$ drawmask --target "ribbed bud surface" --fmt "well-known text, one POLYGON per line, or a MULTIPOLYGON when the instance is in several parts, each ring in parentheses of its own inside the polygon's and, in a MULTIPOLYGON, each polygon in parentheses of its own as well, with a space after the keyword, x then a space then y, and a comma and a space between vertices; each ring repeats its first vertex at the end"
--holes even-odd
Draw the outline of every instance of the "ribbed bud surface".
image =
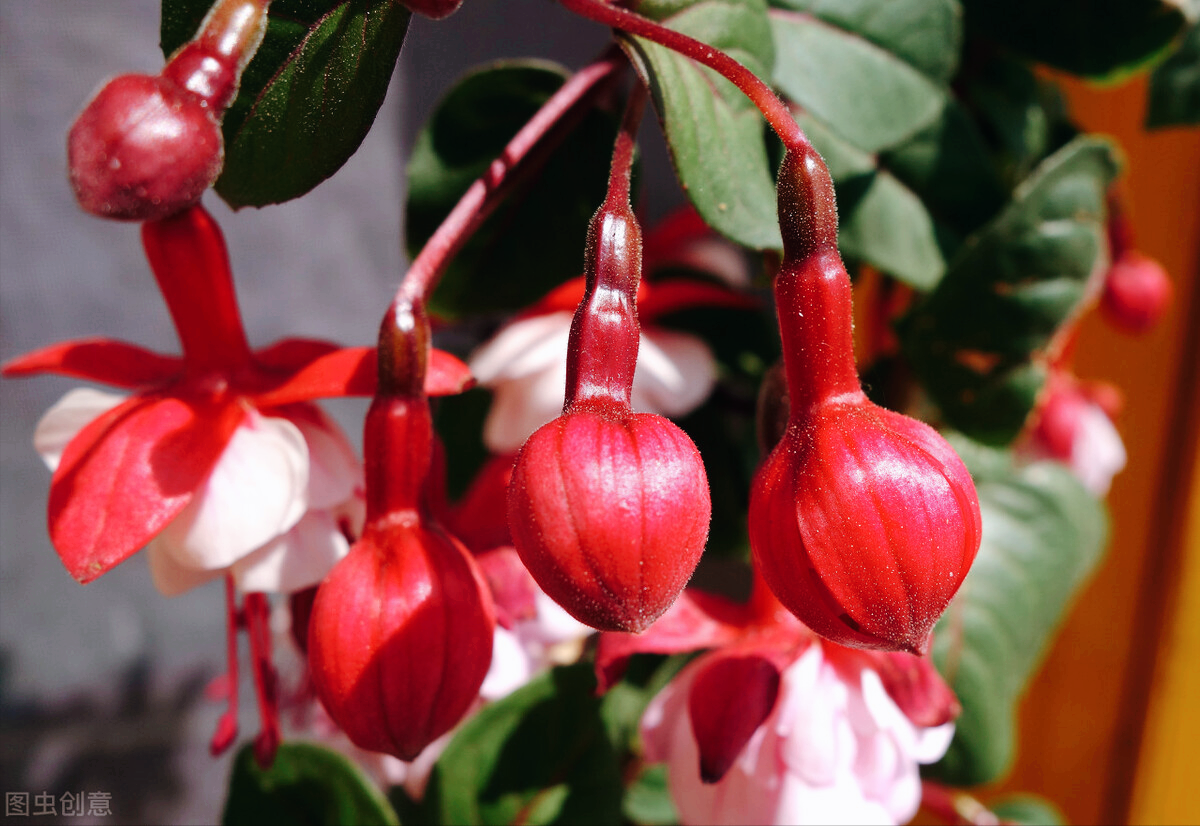
POLYGON ((601 630, 641 631, 666 611, 685 586, 699 560, 707 538, 711 507, 707 479, 700 455, 689 438, 669 420, 652 414, 608 413, 584 409, 569 412, 538 430, 522 448, 514 469, 508 496, 509 525, 522 560, 543 589, 578 620, 601 630))

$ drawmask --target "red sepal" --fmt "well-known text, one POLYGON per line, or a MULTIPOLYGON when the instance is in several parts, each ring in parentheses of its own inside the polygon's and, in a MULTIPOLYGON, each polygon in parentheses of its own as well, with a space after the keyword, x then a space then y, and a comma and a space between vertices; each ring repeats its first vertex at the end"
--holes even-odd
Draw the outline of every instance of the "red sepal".
POLYGON ((254 359, 261 367, 291 373, 300 370, 316 360, 340 349, 339 345, 322 340, 298 338, 288 338, 273 343, 264 348, 254 351, 254 359))
POLYGON ((161 384, 180 374, 183 361, 176 357, 167 356, 124 342, 101 338, 59 342, 17 357, 6 363, 0 371, 6 377, 18 377, 47 373, 52 373, 90 380, 126 389, 134 389, 161 384))
POLYGON ((691 279, 674 278, 655 282, 639 302, 639 315, 646 322, 671 312, 702 307, 715 307, 732 309, 753 310, 762 309, 763 303, 759 297, 730 289, 714 283, 691 279))
POLYGON ((709 655, 697 672, 688 697, 689 716, 700 754, 700 775, 704 783, 715 783, 725 775, 754 733, 773 710, 779 691, 782 667, 776 659, 763 653, 731 651, 709 655))
POLYGON ((92 581, 132 555, 190 504, 197 489, 203 484, 246 412, 236 402, 199 406, 172 397, 136 396, 91 421, 68 445, 51 483, 48 512, 49 535, 69 573, 83 584, 92 581))
MULTIPOLYGON (((375 347, 356 347, 340 349, 312 360, 284 382, 268 391, 255 395, 255 403, 262 408, 321 398, 349 396, 373 396, 376 390, 377 374, 376 365, 377 353, 375 347)), ((441 350, 432 349, 425 382, 425 392, 431 396, 451 395, 463 392, 475 384, 469 368, 459 359, 441 350)))

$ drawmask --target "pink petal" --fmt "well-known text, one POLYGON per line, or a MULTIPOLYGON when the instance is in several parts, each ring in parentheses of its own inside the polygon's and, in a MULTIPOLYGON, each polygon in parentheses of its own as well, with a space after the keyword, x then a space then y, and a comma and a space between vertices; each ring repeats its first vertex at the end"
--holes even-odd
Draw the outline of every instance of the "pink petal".
POLYGON ((491 665, 480 689, 480 695, 486 699, 493 701, 501 699, 527 683, 534 674, 533 663, 517 637, 512 632, 498 626, 495 630, 491 665))
POLYGON ((692 335, 657 329, 642 333, 632 393, 632 405, 635 411, 656 413, 672 417, 683 416, 695 409, 709 396, 716 381, 716 364, 711 351, 702 340, 692 335))
POLYGON ((697 672, 689 696, 688 710, 700 755, 700 776, 706 783, 714 783, 723 777, 757 729, 774 709, 780 686, 780 666, 772 658, 754 653, 722 652, 705 658, 704 666, 697 672))
POLYGON ((156 536, 148 544, 146 550, 150 573, 155 586, 165 597, 173 597, 224 576, 225 570, 200 570, 181 565, 176 561, 170 549, 156 536))
POLYGON ((596 674, 600 692, 605 690, 619 680, 630 657, 636 653, 652 653, 671 654, 724 645, 736 640, 744 633, 745 607, 723 597, 689 589, 680 596, 668 611, 642 634, 604 633, 600 637, 596 653, 596 674))
POLYGON ((299 430, 287 420, 267 417, 252 411, 233 435, 205 484, 189 507, 164 529, 160 537, 179 564, 196 569, 211 570, 227 568, 243 556, 288 532, 304 515, 308 457, 304 439, 299 430))
POLYGON ((956 718, 961 711, 961 707, 953 691, 945 682, 927 657, 919 657, 903 652, 862 652, 878 675, 888 695, 901 711, 917 726, 926 727, 941 725, 956 718))
POLYGON ((210 405, 190 404, 177 398, 135 396, 91 422, 68 444, 52 480, 48 510, 49 534, 67 569, 79 582, 89 582, 129 557, 176 517, 190 503, 245 414, 237 404, 210 405))
POLYGON ((67 393, 41 417, 37 425, 33 439, 34 447, 52 472, 56 469, 67 446, 86 425, 125 400, 125 395, 107 393, 89 388, 78 388, 67 393))
POLYGON ((783 742, 782 754, 789 771, 813 786, 830 785, 837 782, 837 778, 851 770, 855 752, 855 735, 846 714, 848 690, 833 668, 824 660, 820 645, 809 645, 804 654, 784 673, 783 698, 776 724, 783 742))
POLYGON ((348 553, 349 545, 329 510, 314 510, 307 513, 291 530, 233 563, 232 572, 238 588, 243 592, 294 593, 319 583, 336 563, 348 553))
POLYGON ((498 619, 502 618, 506 627, 512 627, 516 622, 534 617, 537 611, 536 595, 539 591, 538 586, 521 561, 514 547, 497 547, 476 556, 476 561, 493 595, 498 619))
POLYGON ((543 372, 497 384, 491 406, 484 424, 483 441, 490 451, 498 453, 515 453, 538 428, 558 417, 562 412, 566 379, 566 358, 543 372))
POLYGON ((1121 437, 1109 418, 1100 407, 1088 401, 1081 410, 1070 452, 1070 467, 1077 478, 1097 497, 1107 496, 1113 477, 1126 466, 1127 456, 1121 437))
POLYGON ((176 357, 164 356, 134 345, 114 340, 96 338, 62 342, 19 356, 6 363, 0 371, 6 377, 18 377, 46 373, 55 373, 129 389, 161 384, 177 376, 182 368, 182 360, 176 357))

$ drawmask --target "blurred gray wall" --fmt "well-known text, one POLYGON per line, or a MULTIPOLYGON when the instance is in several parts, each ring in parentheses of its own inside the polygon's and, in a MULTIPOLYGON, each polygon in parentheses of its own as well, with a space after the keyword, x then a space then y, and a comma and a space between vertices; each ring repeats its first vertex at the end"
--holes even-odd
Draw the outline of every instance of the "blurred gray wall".
MULTIPOLYGON (((114 816, 92 822, 211 823, 219 818, 230 759, 209 758, 206 745, 223 706, 203 697, 202 686, 224 668, 224 598, 218 582, 174 599, 161 598, 151 583, 144 560, 138 555, 94 583, 81 587, 64 571, 46 537, 45 511, 49 474, 31 447, 31 433, 43 411, 79 381, 49 377, 0 381, 0 792, 110 792, 114 816)), ((65 134, 75 114, 103 79, 120 72, 156 73, 163 62, 157 49, 159 6, 151 0, 0 2, 0 360, 67 338, 107 335, 173 353, 178 344, 139 247, 137 227, 94 219, 76 209, 65 176, 65 134)), ((603 28, 573 18, 548 0, 467 0, 464 8, 444 22, 414 18, 388 100, 359 153, 336 176, 299 202, 233 215, 211 192, 204 201, 226 231, 249 337, 257 346, 287 335, 324 337, 350 344, 368 344, 405 265, 401 253, 402 159, 433 103, 468 66, 496 57, 536 55, 576 68, 601 50, 608 35, 603 28)), ((332 408, 356 440, 365 404, 342 400, 332 408)), ((243 737, 258 730, 253 695, 242 683, 243 737)), ((13 822, 50 822, 44 818, 12 818, 13 822)))

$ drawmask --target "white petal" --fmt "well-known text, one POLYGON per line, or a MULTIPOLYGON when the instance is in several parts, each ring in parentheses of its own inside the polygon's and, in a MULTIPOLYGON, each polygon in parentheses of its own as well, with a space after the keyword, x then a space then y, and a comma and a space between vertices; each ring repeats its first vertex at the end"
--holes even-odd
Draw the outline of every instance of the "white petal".
POLYGON ((671 257, 670 261, 713 275, 730 286, 747 286, 750 282, 749 266, 741 249, 722 239, 714 238, 700 238, 688 244, 678 254, 671 257))
POLYGON ((497 627, 494 635, 492 663, 480 689, 480 695, 489 700, 499 700, 527 683, 533 674, 533 664, 515 634, 501 627, 497 627))
POLYGON ((1102 497, 1108 493, 1113 477, 1125 467, 1127 455, 1120 436, 1109 417, 1096 404, 1088 404, 1082 410, 1073 441, 1070 466, 1077 477, 1095 496, 1102 497))
POLYGON ((566 365, 564 360, 542 372, 497 385, 491 407, 484 424, 483 439, 486 446, 494 453, 511 453, 520 448, 532 433, 561 414, 563 406, 566 375, 566 365))
POLYGON ((338 560, 347 554, 350 547, 329 510, 310 511, 288 532, 233 563, 232 572, 239 589, 244 592, 291 593, 319 583, 338 560))
POLYGON ((490 387, 543 371, 561 361, 565 365, 568 338, 573 314, 565 311, 540 315, 516 321, 504 327, 489 341, 476 350, 469 359, 469 365, 472 373, 480 384, 490 387))
POLYGON ((309 459, 309 474, 306 495, 309 509, 332 508, 348 500, 363 483, 363 470, 349 441, 336 423, 315 405, 311 405, 311 412, 316 416, 316 422, 302 416, 291 420, 299 429, 307 444, 309 459))
POLYGON ((523 627, 522 632, 535 637, 540 642, 551 644, 582 639, 591 635, 594 629, 578 621, 539 588, 534 596, 536 619, 527 625, 534 626, 527 633, 523 627))
POLYGON ((639 412, 648 412, 671 416, 683 416, 699 406, 711 392, 716 380, 715 360, 708 346, 700 339, 691 335, 658 329, 654 329, 641 335, 632 396, 633 408, 639 412))
POLYGON ((200 570, 182 565, 174 559, 172 550, 164 543, 160 537, 156 536, 148 544, 146 550, 149 567, 154 585, 164 596, 171 597, 176 596, 224 575, 225 570, 200 570))
POLYGON ((289 531, 302 517, 306 508, 305 492, 308 473, 308 454, 304 438, 297 427, 289 421, 252 412, 243 425, 236 430, 200 494, 159 536, 180 565, 198 569, 219 569, 228 567, 247 554, 289 531))
POLYGON ((929 764, 935 762, 944 756, 953 738, 956 724, 952 721, 936 727, 919 729, 916 746, 910 756, 918 762, 924 764, 929 764))
POLYGON ((78 388, 68 392, 41 417, 35 430, 33 442, 35 448, 51 471, 56 470, 67 445, 91 421, 126 400, 126 395, 109 393, 89 388, 78 388))

